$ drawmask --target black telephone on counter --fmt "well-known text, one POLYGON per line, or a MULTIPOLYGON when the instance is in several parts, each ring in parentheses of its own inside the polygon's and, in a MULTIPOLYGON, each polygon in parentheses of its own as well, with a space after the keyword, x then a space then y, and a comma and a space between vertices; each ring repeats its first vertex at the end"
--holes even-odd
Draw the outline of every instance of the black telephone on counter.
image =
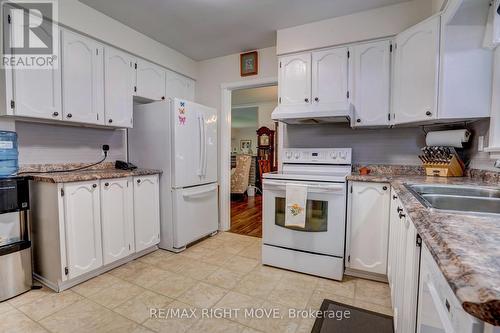
POLYGON ((138 169, 136 168, 138 167, 133 164, 132 163, 119 160, 116 160, 115 164, 115 168, 117 169, 124 170, 131 170, 138 169))

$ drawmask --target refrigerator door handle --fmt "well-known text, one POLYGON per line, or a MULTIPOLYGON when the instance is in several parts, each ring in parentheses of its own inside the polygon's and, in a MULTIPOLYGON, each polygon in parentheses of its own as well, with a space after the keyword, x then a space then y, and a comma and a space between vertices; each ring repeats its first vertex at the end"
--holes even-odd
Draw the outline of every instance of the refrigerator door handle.
POLYGON ((183 198, 187 198, 199 196, 205 195, 213 192, 217 190, 217 186, 210 188, 206 190, 190 193, 185 193, 181 196, 183 196, 183 198))
POLYGON ((199 165, 198 169, 197 174, 200 178, 203 174, 203 165, 204 167, 203 161, 204 149, 203 144, 204 138, 203 131, 202 126, 203 128, 203 122, 202 117, 199 113, 197 117, 198 118, 198 122, 199 140, 199 165))
POLYGON ((203 167, 203 176, 207 177, 206 176, 207 170, 207 147, 206 124, 205 117, 203 114, 202 118, 203 132, 203 145, 204 149, 203 162, 204 162, 203 167))

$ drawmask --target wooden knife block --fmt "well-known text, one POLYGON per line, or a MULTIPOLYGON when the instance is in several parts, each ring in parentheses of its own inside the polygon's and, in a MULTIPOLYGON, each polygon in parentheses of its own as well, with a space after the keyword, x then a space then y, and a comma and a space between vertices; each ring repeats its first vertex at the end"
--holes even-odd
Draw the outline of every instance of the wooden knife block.
POLYGON ((462 161, 458 159, 455 154, 449 163, 425 163, 423 164, 425 168, 427 177, 428 176, 451 177, 462 177, 464 174, 464 165, 462 161))

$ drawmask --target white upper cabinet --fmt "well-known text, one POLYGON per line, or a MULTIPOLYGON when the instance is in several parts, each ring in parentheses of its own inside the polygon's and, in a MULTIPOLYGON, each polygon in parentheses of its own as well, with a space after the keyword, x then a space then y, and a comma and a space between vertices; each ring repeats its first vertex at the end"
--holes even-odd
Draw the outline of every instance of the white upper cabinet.
POLYGON ((110 126, 121 127, 132 127, 133 105, 133 98, 135 83, 135 58, 128 54, 110 47, 106 47, 105 52, 105 124, 110 126))
POLYGON ((361 271, 385 275, 387 266, 389 224, 390 196, 390 185, 385 183, 359 182, 353 182, 352 185, 350 220, 349 230, 350 230, 349 242, 348 265, 350 269, 355 269, 361 271))
POLYGON ((393 96, 394 122, 399 124, 432 120, 437 118, 438 79, 439 67, 440 23, 440 17, 436 16, 412 27, 395 37, 395 70, 393 90, 393 96))
POLYGON ((100 201, 98 181, 94 182, 90 182, 72 183, 64 184, 64 202, 67 254, 68 268, 69 272, 68 277, 71 279, 83 274, 91 271, 102 266, 101 222, 100 217, 100 201))
POLYGON ((354 117, 352 125, 356 127, 369 126, 378 126, 389 125, 390 115, 390 101, 391 49, 391 42, 389 40, 356 45, 350 48, 350 85, 351 99, 354 111, 354 117))
POLYGON ((195 93, 194 81, 190 79, 171 71, 166 71, 166 91, 165 95, 171 98, 175 98, 175 97, 188 100, 193 102, 195 93))
POLYGON ((317 51, 312 53, 312 104, 319 106, 323 109, 344 109, 348 107, 348 48, 336 48, 331 50, 317 51))
POLYGON ((101 180, 100 184, 101 198, 102 241, 104 265, 108 264, 134 253, 134 236, 133 213, 133 187, 130 180, 126 178, 121 179, 101 180))
POLYGON ((294 55, 281 57, 279 61, 279 99, 281 105, 294 106, 298 106, 309 105, 311 100, 311 53, 303 53, 294 55))
POLYGON ((62 83, 63 119, 68 121, 97 124, 104 124, 104 49, 102 45, 90 39, 66 30, 62 30, 62 83))
POLYGON ((30 117, 45 119, 62 120, 61 101, 61 74, 60 67, 57 69, 12 69, 12 95, 10 105, 11 111, 6 112, 16 116, 30 117))
POLYGON ((133 181, 134 209, 135 239, 135 247, 137 253, 160 242, 160 221, 159 198, 159 180, 157 175, 149 176, 135 177, 133 181))
POLYGON ((165 98, 166 70, 156 65, 146 61, 139 59, 137 61, 137 71, 136 69, 137 80, 136 82, 137 90, 135 95, 141 97, 152 100, 164 100, 165 98))

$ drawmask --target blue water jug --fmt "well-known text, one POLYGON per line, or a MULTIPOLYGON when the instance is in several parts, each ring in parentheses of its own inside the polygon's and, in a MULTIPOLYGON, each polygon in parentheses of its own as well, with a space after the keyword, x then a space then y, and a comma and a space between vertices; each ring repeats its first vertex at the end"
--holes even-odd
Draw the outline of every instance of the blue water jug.
POLYGON ((18 150, 17 133, 9 131, 0 131, 0 177, 5 177, 13 175, 17 173, 19 168, 18 161, 18 150))

